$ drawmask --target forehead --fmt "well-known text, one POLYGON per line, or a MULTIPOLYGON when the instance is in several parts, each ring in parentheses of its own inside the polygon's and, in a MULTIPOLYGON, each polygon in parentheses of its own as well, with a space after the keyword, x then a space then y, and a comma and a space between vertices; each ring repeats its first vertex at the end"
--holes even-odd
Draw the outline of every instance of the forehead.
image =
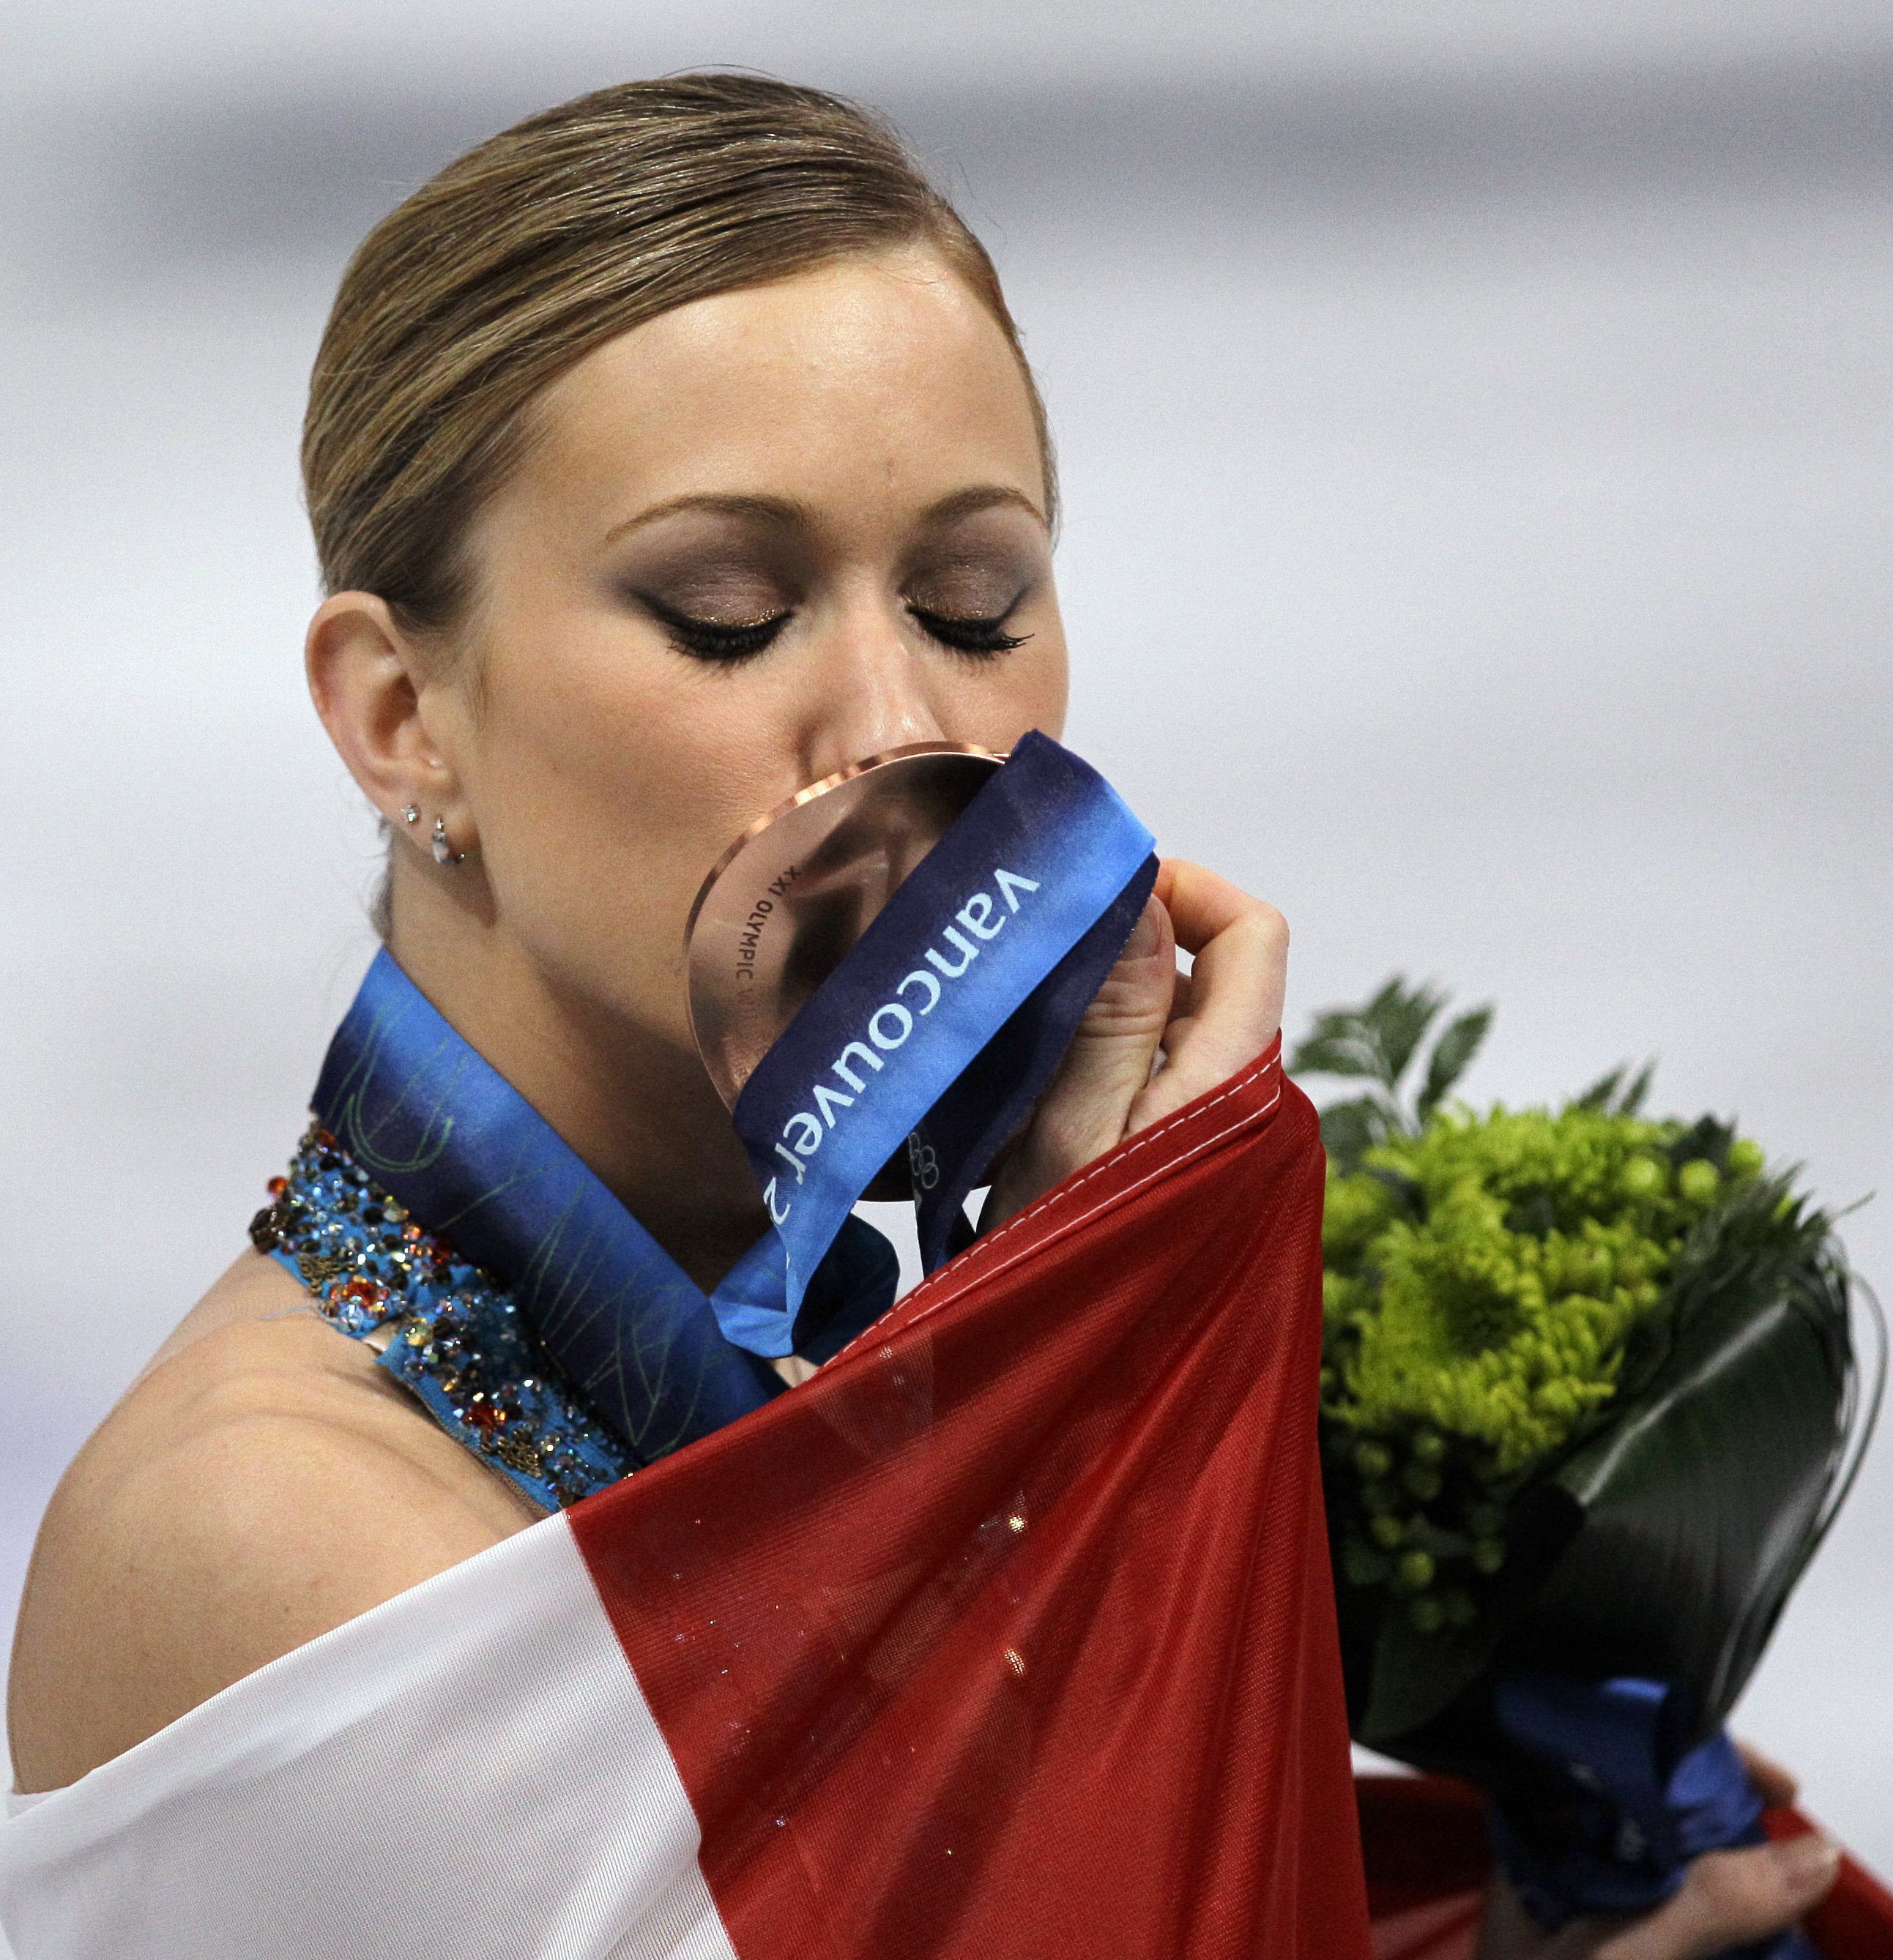
POLYGON ((535 406, 536 441, 518 488, 541 507, 610 508, 702 491, 797 495, 935 495, 973 479, 1012 483, 1044 509, 1037 438, 1025 379, 1007 337, 966 282, 936 256, 913 250, 842 259, 765 285, 746 288, 677 307, 596 348, 546 390, 535 406))

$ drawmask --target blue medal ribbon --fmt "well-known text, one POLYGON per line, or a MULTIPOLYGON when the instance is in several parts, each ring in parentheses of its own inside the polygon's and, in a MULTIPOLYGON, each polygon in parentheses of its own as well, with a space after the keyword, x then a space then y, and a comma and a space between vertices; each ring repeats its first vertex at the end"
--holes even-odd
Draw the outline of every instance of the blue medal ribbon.
MULTIPOLYGON (((1502 1730, 1548 1775, 1543 1794, 1493 1804, 1489 1823, 1495 1857, 1530 1912, 1547 1933, 1582 1914, 1628 1914, 1649 1911, 1675 1893, 1691 1859, 1705 1851, 1762 1844, 1761 1801, 1725 1730, 1691 1742, 1691 1698, 1677 1685, 1631 1677, 1590 1682, 1537 1672, 1504 1676, 1495 1688, 1494 1710, 1502 1730)), ((1793 1930, 1719 1956, 1719 1960, 1815 1960, 1812 1946, 1793 1930)))
POLYGON ((1137 919, 1157 873, 1151 835, 1098 774, 1043 733, 1030 730, 909 876, 755 1068, 732 1112, 774 1224, 711 1297, 726 1336, 759 1354, 788 1354, 796 1314, 814 1271, 863 1189, 906 1138, 916 1193, 922 1265, 930 1271, 948 1255, 951 1231, 973 1183, 1045 1083, 1137 919))
POLYGON ((707 1297, 538 1113, 441 1016, 384 949, 378 953, 329 1048, 313 1102, 317 1116, 384 1188, 511 1291, 534 1330, 636 1460, 646 1462, 758 1407, 783 1385, 762 1357, 831 1353, 891 1304, 898 1269, 891 1246, 851 1210, 880 1166, 907 1141, 926 1271, 944 1262, 968 1235, 962 1201, 1044 1086, 1134 924, 1156 876, 1152 838, 1101 775, 1047 737, 1030 731, 903 883, 756 1068, 732 1113, 770 1209, 772 1224, 707 1297))
POLYGON ((642 1464, 760 1406, 782 1385, 763 1362, 722 1339, 700 1289, 536 1110, 444 1019, 385 949, 378 952, 328 1050, 312 1103, 317 1115, 374 1180, 461 1254, 511 1291, 534 1332, 572 1376, 594 1411, 642 1464))

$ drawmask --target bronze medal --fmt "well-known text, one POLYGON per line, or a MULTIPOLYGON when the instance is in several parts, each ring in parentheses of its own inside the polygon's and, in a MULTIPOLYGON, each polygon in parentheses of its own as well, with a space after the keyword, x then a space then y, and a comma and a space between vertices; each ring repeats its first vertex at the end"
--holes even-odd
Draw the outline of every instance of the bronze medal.
MULTIPOLYGON (((808 786, 751 825, 724 853, 700 888, 686 924, 685 950, 691 1024, 700 1055, 725 1106, 733 1107, 750 1074, 913 870, 966 807, 1005 756, 970 746, 921 742, 865 759, 808 786)), ((897 1177, 884 1172, 865 1195, 903 1198, 909 1192, 902 1156, 897 1177)))

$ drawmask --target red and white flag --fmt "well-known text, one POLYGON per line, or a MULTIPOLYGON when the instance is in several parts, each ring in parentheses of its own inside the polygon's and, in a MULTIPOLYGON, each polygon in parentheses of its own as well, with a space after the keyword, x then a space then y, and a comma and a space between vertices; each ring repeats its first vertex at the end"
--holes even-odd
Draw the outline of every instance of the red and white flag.
POLYGON ((282 1955, 650 1960, 1366 1960, 1369 1935, 1320 1488, 1316 1433, 1323 1161, 1312 1109, 1280 1073, 1278 1045, 1256 1064, 1075 1176, 928 1278, 850 1350, 757 1413, 281 1657, 67 1789, 13 1803, 0 1835, 0 1919, 22 1960, 215 1960, 282 1955))

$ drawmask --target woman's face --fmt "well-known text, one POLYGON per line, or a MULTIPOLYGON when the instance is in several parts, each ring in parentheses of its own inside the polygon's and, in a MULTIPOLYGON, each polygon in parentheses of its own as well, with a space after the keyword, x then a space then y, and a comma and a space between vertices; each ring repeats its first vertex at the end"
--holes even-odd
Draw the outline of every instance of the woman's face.
POLYGON ((931 739, 1006 749, 1028 728, 1061 733, 1068 687, 1037 444, 1024 379, 1002 331, 956 275, 928 253, 864 256, 676 308, 594 350, 539 398, 537 441, 470 534, 480 593, 459 657, 423 696, 423 714, 457 778, 457 844, 478 846, 441 877, 483 877, 493 921, 556 992, 689 1048, 682 934, 698 886, 725 848, 756 817, 813 780, 880 750, 931 739))

